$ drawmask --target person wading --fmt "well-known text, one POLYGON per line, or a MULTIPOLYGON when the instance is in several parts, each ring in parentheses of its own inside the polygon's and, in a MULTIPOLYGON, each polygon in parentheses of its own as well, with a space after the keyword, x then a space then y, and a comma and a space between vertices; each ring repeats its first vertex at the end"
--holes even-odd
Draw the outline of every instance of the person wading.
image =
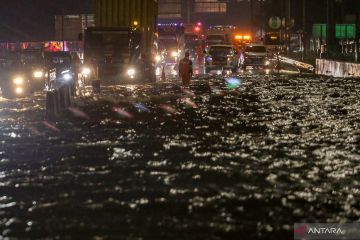
POLYGON ((185 57, 180 61, 179 66, 179 75, 181 78, 184 86, 189 86, 191 78, 193 74, 193 64, 191 60, 189 58, 190 55, 187 51, 185 54, 185 57))

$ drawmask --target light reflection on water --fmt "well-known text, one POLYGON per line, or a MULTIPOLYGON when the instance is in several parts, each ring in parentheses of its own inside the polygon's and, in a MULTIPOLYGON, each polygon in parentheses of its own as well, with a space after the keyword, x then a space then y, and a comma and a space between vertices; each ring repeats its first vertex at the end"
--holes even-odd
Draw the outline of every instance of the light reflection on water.
POLYGON ((0 166, 0 224, 3 237, 53 237, 118 238, 125 235, 129 239, 235 239, 246 234, 247 239, 283 239, 292 237, 290 229, 294 222, 320 222, 357 221, 360 215, 359 151, 360 136, 358 118, 360 103, 360 83, 355 80, 340 80, 291 76, 247 76, 234 77, 239 81, 233 89, 226 80, 211 79, 194 81, 189 91, 182 89, 173 82, 159 83, 156 87, 138 85, 103 89, 113 95, 106 97, 83 96, 74 109, 88 117, 78 118, 71 111, 58 120, 44 123, 43 112, 38 107, 32 108, 33 101, 1 101, 0 130, 1 139, 0 166), (34 111, 11 111, 16 108, 29 109, 34 111))

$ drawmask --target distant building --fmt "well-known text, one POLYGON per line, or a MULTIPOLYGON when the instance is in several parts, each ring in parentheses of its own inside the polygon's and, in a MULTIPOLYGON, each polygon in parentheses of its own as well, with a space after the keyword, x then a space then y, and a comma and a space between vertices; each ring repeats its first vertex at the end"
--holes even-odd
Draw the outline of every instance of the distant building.
MULTIPOLYGON (((243 28, 250 28, 251 24, 251 5, 249 0, 158 0, 159 4, 159 22, 165 22, 177 21, 187 23, 202 22, 206 25, 221 24, 232 25, 236 25, 243 28)), ((253 19, 259 19, 260 7, 263 1, 255 0, 253 2, 253 19)))

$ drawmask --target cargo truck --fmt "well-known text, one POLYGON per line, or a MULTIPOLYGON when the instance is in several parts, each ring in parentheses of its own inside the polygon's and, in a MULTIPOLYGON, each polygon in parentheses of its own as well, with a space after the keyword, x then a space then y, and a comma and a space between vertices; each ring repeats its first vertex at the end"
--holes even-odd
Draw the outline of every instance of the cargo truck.
POLYGON ((95 27, 90 27, 86 29, 84 36, 84 65, 82 68, 81 73, 85 82, 91 82, 95 86, 100 86, 100 84, 114 84, 130 82, 135 83, 146 81, 156 81, 155 68, 155 60, 157 52, 156 35, 157 13, 157 0, 96 0, 95 27))
POLYGON ((157 29, 159 37, 158 38, 159 48, 161 55, 163 61, 168 65, 175 64, 176 66, 185 53, 185 41, 184 28, 183 24, 179 23, 172 23, 168 24, 158 24, 157 29))

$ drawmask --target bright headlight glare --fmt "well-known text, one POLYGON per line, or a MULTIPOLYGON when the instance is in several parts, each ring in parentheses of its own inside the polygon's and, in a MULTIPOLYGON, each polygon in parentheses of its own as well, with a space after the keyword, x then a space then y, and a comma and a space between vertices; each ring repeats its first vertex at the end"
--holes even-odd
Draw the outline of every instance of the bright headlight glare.
POLYGON ((72 78, 72 76, 68 73, 67 73, 63 75, 64 80, 71 80, 72 78))
POLYGON ((173 53, 172 51, 172 56, 175 57, 179 56, 178 55, 178 52, 174 51, 173 53))
POLYGON ((19 87, 18 86, 15 90, 16 94, 22 94, 23 92, 23 88, 19 87))
POLYGON ((42 78, 44 75, 45 74, 41 71, 35 71, 33 74, 34 77, 37 78, 42 78))
POLYGON ((90 75, 91 71, 91 69, 86 67, 82 69, 82 74, 85 75, 90 75))
POLYGON ((266 60, 268 61, 265 61, 265 65, 270 65, 270 61, 266 60))
POLYGON ((129 70, 128 68, 127 74, 130 76, 134 76, 136 73, 135 69, 131 68, 129 70))
POLYGON ((24 82, 23 78, 19 77, 18 77, 14 79, 13 82, 14 84, 18 85, 22 85, 24 82))
POLYGON ((160 62, 161 60, 161 56, 157 55, 155 58, 156 63, 157 62, 160 62))

